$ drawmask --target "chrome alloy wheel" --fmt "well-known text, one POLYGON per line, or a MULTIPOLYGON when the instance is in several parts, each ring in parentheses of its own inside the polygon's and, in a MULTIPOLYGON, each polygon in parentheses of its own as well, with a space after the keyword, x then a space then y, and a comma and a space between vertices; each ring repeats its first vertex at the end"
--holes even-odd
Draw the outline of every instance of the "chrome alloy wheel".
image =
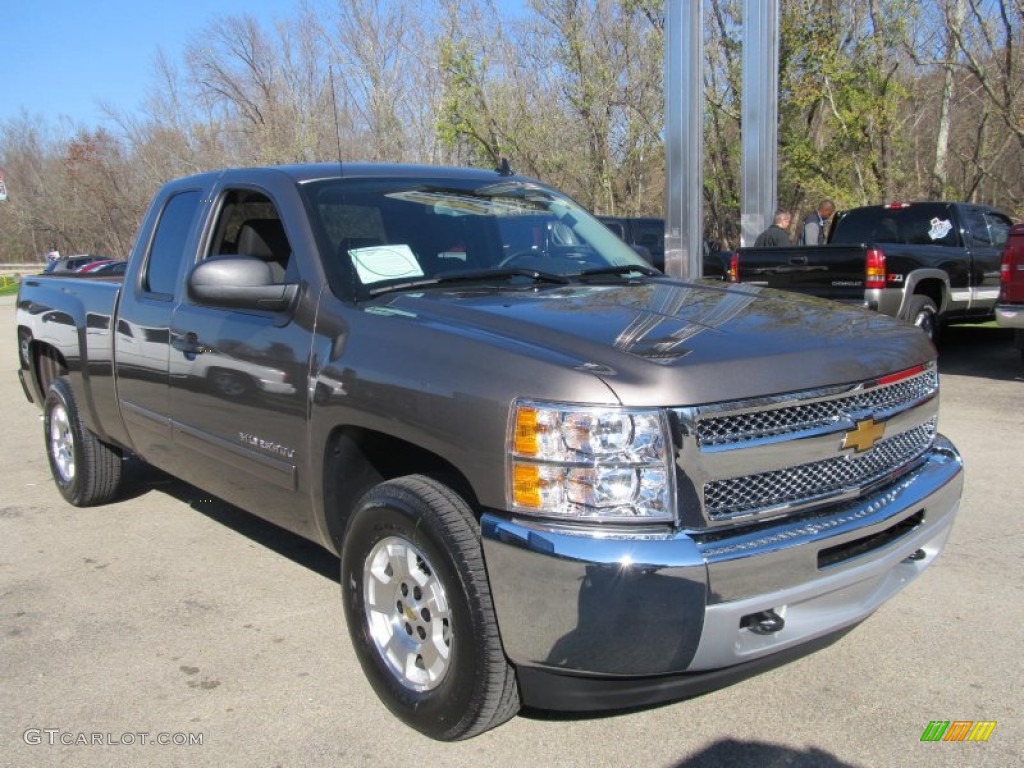
POLYGON ((933 313, 926 309, 922 309, 914 319, 913 324, 924 332, 929 339, 934 339, 935 333, 935 317, 933 313))
POLYGON ((76 468, 74 453, 74 438, 67 410, 62 404, 58 404, 52 409, 50 417, 50 450, 61 482, 66 484, 74 480, 76 468))
POLYGON ((422 551, 406 539, 394 536, 380 540, 374 547, 364 562, 364 601, 367 621, 371 637, 378 653, 390 670, 404 686, 418 692, 429 691, 441 684, 450 666, 453 640, 449 605, 444 585, 422 551))

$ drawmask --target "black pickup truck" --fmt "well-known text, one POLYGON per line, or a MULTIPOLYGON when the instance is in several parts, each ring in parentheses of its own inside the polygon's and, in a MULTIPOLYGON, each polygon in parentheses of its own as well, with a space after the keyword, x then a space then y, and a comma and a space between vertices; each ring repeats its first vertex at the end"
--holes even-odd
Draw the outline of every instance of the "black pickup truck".
POLYGON ((659 274, 574 201, 535 181, 488 170, 335 164, 228 170, 176 180, 161 188, 144 219, 124 278, 25 277, 16 305, 21 379, 27 397, 43 409, 43 442, 57 489, 71 505, 97 505, 117 499, 125 455, 135 456, 339 554, 342 603, 354 650, 381 700, 405 722, 437 739, 464 739, 513 717, 521 704, 561 710, 603 710, 692 695, 732 682, 827 644, 864 619, 931 564, 944 546, 959 504, 963 474, 958 451, 937 431, 939 382, 933 346, 916 330, 878 314, 755 287, 686 283, 659 274))
POLYGON ((981 322, 994 319, 994 310, 999 291, 1000 257, 1012 222, 1006 215, 990 207, 965 203, 919 202, 860 207, 836 214, 827 245, 783 248, 741 248, 733 254, 729 270, 729 281, 773 287, 864 306, 918 325, 934 340, 943 324, 958 322, 981 322))

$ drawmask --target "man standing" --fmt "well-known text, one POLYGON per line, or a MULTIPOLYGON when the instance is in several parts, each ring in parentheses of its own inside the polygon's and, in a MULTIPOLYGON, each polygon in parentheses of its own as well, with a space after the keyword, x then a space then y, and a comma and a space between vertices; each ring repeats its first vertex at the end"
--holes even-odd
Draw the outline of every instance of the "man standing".
POLYGON ((835 203, 829 199, 824 199, 819 205, 816 211, 806 217, 800 230, 799 245, 825 245, 828 224, 835 211, 835 203))
POLYGON ((793 246, 788 230, 792 220, 791 212, 780 209, 776 211, 771 225, 756 238, 754 247, 780 247, 793 246))

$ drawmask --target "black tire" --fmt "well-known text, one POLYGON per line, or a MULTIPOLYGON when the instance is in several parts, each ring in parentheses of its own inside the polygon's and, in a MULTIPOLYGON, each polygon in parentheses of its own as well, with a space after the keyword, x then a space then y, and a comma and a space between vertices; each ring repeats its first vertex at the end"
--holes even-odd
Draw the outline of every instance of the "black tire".
POLYGON ((910 297, 904 317, 907 322, 920 328, 933 343, 938 343, 940 328, 937 307, 932 299, 923 295, 914 295, 910 297))
POLYGON ((18 333, 19 355, 22 369, 31 369, 32 363, 31 347, 32 337, 31 333, 25 329, 21 329, 18 333))
POLYGON ((44 405, 44 437, 48 459, 55 483, 62 496, 72 505, 82 507, 104 504, 115 498, 119 490, 122 473, 122 455, 118 449, 102 442, 82 424, 70 386, 65 377, 59 377, 50 385, 44 405))
POLYGON ((356 505, 345 535, 341 560, 341 581, 346 622, 358 659, 374 690, 388 709, 406 724, 432 738, 447 741, 469 738, 504 722, 517 714, 520 704, 514 670, 504 657, 481 551, 479 526, 467 502, 450 488, 434 479, 416 475, 385 482, 372 488, 356 505))

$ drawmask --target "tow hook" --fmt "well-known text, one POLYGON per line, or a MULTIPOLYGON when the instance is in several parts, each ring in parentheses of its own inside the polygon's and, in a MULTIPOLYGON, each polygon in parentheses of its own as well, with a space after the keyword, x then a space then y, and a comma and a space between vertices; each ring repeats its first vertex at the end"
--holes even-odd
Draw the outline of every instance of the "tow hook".
POLYGON ((756 634, 763 635, 773 634, 782 630, 785 625, 785 619, 773 609, 769 609, 743 617, 740 624, 741 628, 747 628, 756 634))

